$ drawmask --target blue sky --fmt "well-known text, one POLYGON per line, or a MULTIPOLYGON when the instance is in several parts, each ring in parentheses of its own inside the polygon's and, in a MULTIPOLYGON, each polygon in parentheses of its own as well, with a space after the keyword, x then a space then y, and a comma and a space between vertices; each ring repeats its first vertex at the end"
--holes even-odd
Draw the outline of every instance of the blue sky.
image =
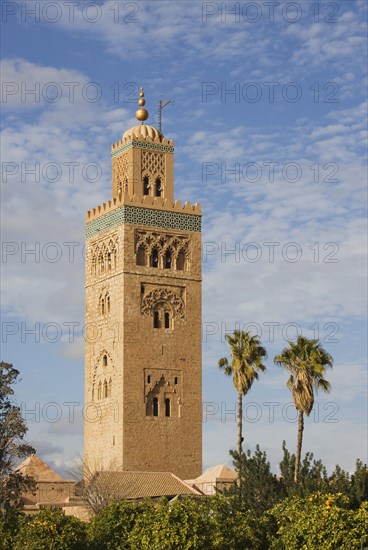
POLYGON ((228 451, 235 445, 236 427, 234 415, 236 396, 230 379, 226 380, 217 368, 217 360, 228 353, 224 334, 240 327, 257 332, 268 352, 267 370, 245 398, 245 447, 253 450, 259 442, 276 471, 283 438, 291 450, 295 449, 296 422, 284 371, 273 365, 273 359, 298 333, 319 339, 334 358, 334 368, 326 375, 332 386, 331 395, 317 395, 315 410, 305 424, 304 451, 313 451, 331 470, 337 462, 351 472, 357 457, 367 460, 366 269, 366 94, 367 6, 365 0, 326 2, 213 2, 185 1, 27 2, 3 0, 2 5, 2 241, 2 358, 22 371, 16 397, 29 423, 29 438, 45 461, 65 472, 82 449, 83 436, 84 212, 111 198, 110 148, 134 121, 139 86, 144 85, 150 124, 157 126, 157 106, 160 99, 175 100, 163 111, 163 133, 175 142, 175 196, 183 201, 201 202, 203 213, 203 467, 230 461, 228 451))

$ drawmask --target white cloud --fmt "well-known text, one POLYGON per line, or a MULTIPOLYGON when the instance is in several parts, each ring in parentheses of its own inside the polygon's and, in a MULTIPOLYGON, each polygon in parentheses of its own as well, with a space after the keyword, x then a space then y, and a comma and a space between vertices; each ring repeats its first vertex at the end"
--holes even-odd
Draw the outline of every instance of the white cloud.
POLYGON ((363 399, 366 394, 367 385, 368 381, 367 376, 367 366, 359 363, 345 363, 343 364, 336 364, 333 369, 329 374, 328 378, 332 386, 332 395, 334 400, 344 403, 355 401, 360 395, 363 399))
POLYGON ((70 69, 40 66, 22 58, 9 59, 5 58, 1 62, 3 104, 4 108, 12 109, 16 108, 18 112, 22 109, 39 109, 43 107, 54 109, 61 103, 67 104, 76 103, 81 104, 88 97, 94 97, 92 93, 88 96, 88 88, 83 93, 83 89, 89 82, 86 76, 75 70, 70 69))
MULTIPOLYGON (((83 298, 78 288, 82 288, 84 275, 84 246, 83 223, 86 210, 106 200, 106 189, 110 188, 109 144, 109 132, 114 133, 115 139, 129 123, 126 109, 107 109, 102 102, 96 104, 88 103, 81 98, 71 103, 66 99, 54 104, 43 104, 33 122, 25 122, 19 118, 10 121, 2 133, 2 156, 4 160, 2 181, 3 195, 3 265, 4 281, 2 303, 9 315, 36 321, 56 322, 71 321, 83 321, 83 298), (65 301, 65 293, 74 299, 65 301)), ((17 82, 44 82, 51 78, 54 82, 89 81, 83 74, 72 71, 39 66, 20 59, 11 60, 4 61, 7 75, 16 75, 17 82)))

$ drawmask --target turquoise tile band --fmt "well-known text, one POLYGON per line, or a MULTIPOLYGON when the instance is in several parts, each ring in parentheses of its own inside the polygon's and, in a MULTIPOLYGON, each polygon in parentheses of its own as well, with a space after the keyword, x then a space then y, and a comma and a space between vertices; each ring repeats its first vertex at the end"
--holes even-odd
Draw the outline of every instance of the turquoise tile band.
POLYGON ((170 212, 159 210, 134 206, 124 205, 105 214, 96 219, 92 220, 86 224, 86 238, 87 240, 101 233, 103 233, 122 224, 133 224, 159 227, 169 229, 186 230, 196 232, 201 232, 201 216, 178 212, 170 212))
POLYGON ((170 152, 174 152, 174 146, 167 146, 153 143, 136 141, 131 141, 121 147, 112 153, 112 158, 117 156, 133 147, 144 149, 148 149, 157 151, 170 152))

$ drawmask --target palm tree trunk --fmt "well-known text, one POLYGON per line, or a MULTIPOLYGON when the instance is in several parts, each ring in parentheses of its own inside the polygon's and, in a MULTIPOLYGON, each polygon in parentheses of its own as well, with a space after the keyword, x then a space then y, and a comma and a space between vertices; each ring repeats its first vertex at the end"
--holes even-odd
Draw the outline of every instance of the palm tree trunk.
POLYGON ((297 446, 295 465, 294 478, 294 482, 298 484, 299 477, 299 473, 301 457, 302 441, 303 437, 304 423, 304 415, 302 411, 299 411, 298 420, 297 446))
POLYGON ((239 490, 241 496, 241 462, 242 450, 243 434, 242 436, 243 431, 242 420, 243 422, 242 409, 242 394, 238 391, 237 424, 237 450, 239 463, 237 474, 237 483, 239 490))
POLYGON ((242 444, 243 438, 242 434, 243 430, 242 423, 243 418, 242 415, 242 394, 238 392, 238 397, 237 418, 237 450, 239 457, 239 459, 242 453, 242 444))

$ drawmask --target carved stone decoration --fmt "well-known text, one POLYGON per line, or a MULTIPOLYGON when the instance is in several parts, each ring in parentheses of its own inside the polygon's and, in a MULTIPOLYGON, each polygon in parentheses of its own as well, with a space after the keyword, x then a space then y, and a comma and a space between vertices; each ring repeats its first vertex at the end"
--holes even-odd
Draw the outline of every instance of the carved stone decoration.
POLYGON ((142 173, 146 172, 155 176, 164 176, 165 170, 165 158, 164 154, 144 151, 142 153, 142 173))
POLYGON ((127 154, 123 154, 119 156, 119 157, 116 161, 115 169, 116 175, 119 178, 123 178, 127 177, 127 176, 129 165, 127 154))
POLYGON ((163 249, 168 246, 170 246, 175 250, 182 248, 188 249, 190 240, 188 236, 173 234, 150 231, 137 230, 135 233, 135 244, 136 248, 143 243, 146 243, 150 248, 153 245, 157 246, 163 249))
MULTIPOLYGON (((164 267, 164 255, 170 251, 172 258, 171 266, 177 270, 190 271, 190 237, 182 235, 139 230, 135 232, 135 252, 138 261, 140 251, 145 251, 145 262, 148 262, 148 258, 155 248, 159 257, 158 267, 164 267)), ((140 259, 137 263, 141 261, 140 259)))
POLYGON ((116 268, 117 264, 118 238, 116 233, 107 238, 91 243, 90 247, 91 265, 91 274, 94 276, 101 276, 108 273, 112 270, 116 268))
POLYGON ((111 398, 113 393, 113 387, 115 372, 114 362, 110 353, 105 349, 103 349, 96 358, 93 370, 91 390, 91 401, 98 401, 107 398, 111 398))
POLYGON ((180 296, 172 290, 167 288, 157 288, 147 293, 143 298, 141 306, 141 313, 144 315, 153 315, 155 308, 158 304, 163 303, 171 305, 173 312, 178 317, 183 319, 185 315, 185 306, 184 302, 180 296))
POLYGON ((183 404, 182 394, 183 390, 183 374, 181 370, 173 369, 164 369, 146 368, 144 371, 145 387, 144 396, 145 394, 146 417, 155 417, 162 418, 167 417, 176 418, 180 418, 181 408, 183 404), (156 409, 153 402, 156 401, 156 409))

